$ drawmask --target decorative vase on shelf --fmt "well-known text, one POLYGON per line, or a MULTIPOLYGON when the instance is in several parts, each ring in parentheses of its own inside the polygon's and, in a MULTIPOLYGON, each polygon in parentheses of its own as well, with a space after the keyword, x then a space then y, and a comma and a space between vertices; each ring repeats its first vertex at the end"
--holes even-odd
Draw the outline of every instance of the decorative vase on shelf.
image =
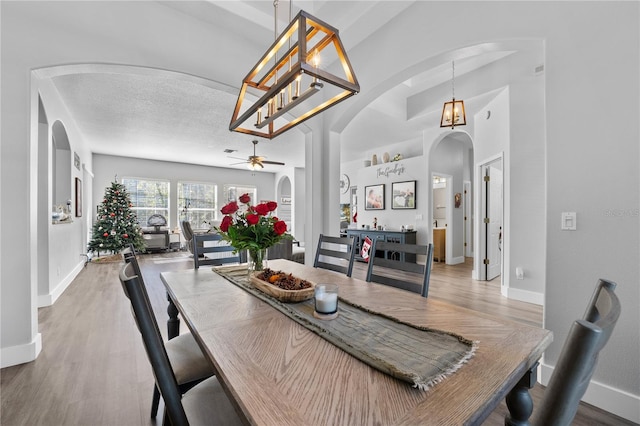
POLYGON ((250 274, 261 271, 267 267, 267 248, 263 248, 261 249, 248 249, 248 273, 250 274))
POLYGON ((386 152, 384 153, 382 158, 384 163, 388 163, 390 160, 390 156, 388 152, 386 152))
POLYGON ((377 155, 375 154, 373 154, 371 162, 371 165, 376 165, 378 164, 377 155))

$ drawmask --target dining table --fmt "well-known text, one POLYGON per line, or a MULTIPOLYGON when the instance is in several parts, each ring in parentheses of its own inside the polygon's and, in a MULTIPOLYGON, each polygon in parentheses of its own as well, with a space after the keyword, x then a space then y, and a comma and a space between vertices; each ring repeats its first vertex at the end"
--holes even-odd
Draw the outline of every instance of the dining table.
MULTIPOLYGON (((538 361, 552 340, 552 333, 545 329, 511 321, 403 290, 350 277, 343 274, 282 259, 268 260, 268 268, 316 283, 338 283, 340 307, 354 305, 368 313, 392 319, 419 329, 440 331, 473 343, 473 348, 459 368, 436 381, 426 389, 414 386, 374 367, 333 342, 316 329, 311 329, 237 283, 223 272, 231 270, 238 276, 246 274, 247 265, 162 272, 161 279, 166 288, 169 302, 169 339, 178 334, 181 316, 214 368, 217 377, 236 410, 247 425, 480 425, 505 397, 508 407, 507 424, 525 424, 532 411, 532 401, 527 390, 535 384, 538 361)), ((362 337, 376 332, 369 323, 351 325, 362 337)))

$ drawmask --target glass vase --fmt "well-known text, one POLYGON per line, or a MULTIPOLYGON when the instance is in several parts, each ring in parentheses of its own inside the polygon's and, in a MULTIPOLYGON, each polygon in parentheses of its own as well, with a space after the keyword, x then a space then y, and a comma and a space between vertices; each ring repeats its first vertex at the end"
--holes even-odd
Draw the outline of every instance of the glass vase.
POLYGON ((267 251, 266 247, 261 249, 248 249, 248 273, 250 274, 261 271, 267 267, 267 251))

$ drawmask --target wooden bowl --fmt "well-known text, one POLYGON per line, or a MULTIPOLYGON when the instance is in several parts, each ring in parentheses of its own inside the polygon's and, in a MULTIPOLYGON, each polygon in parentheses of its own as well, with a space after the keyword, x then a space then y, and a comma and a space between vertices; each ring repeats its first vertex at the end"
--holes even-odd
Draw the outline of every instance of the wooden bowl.
POLYGON ((261 291, 271 296, 284 303, 293 303, 308 300, 314 296, 314 291, 315 283, 309 281, 312 287, 300 290, 286 290, 260 279, 255 276, 260 273, 258 271, 250 276, 250 280, 253 285, 261 291))

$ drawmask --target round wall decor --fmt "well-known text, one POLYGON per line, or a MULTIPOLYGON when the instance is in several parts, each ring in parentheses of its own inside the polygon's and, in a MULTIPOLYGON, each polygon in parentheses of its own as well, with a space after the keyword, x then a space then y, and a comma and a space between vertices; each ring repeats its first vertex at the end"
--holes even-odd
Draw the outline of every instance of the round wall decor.
POLYGON ((342 174, 340 180, 340 189, 342 194, 346 194, 348 192, 350 185, 350 181, 349 177, 345 174, 342 174))

